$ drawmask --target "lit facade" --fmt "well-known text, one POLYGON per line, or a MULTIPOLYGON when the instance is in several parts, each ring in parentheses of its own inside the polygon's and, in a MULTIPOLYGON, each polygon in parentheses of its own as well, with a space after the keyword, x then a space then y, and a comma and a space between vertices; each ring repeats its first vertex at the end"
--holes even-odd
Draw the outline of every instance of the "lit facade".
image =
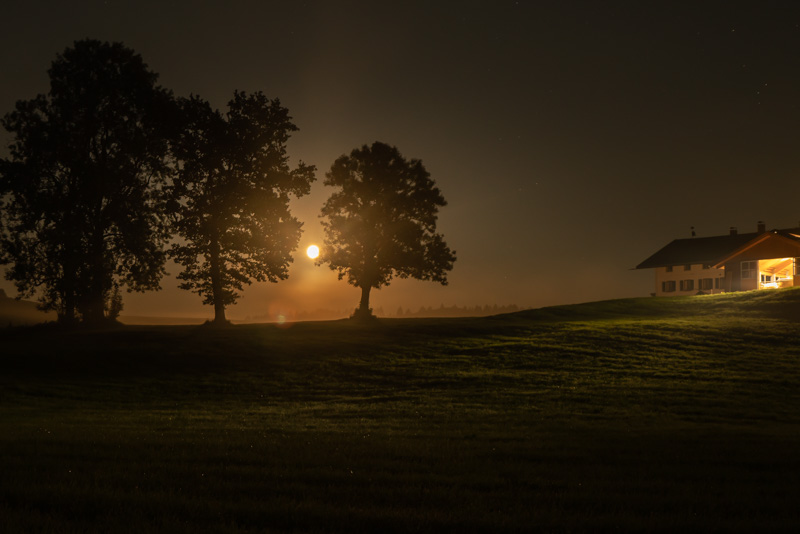
POLYGON ((740 235, 732 228, 730 235, 674 240, 638 265, 637 269, 655 269, 655 279, 654 296, 692 295, 800 286, 800 228, 767 231, 760 224, 758 232, 740 235))

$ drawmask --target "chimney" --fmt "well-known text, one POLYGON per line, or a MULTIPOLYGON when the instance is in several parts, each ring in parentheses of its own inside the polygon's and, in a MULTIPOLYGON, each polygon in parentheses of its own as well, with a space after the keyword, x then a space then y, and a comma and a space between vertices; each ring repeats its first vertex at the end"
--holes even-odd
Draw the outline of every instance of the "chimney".
POLYGON ((766 231, 766 227, 764 222, 762 221, 758 221, 757 232, 759 233, 763 233, 766 231))
POLYGON ((737 235, 738 233, 737 228, 735 227, 730 227, 730 235, 737 235))

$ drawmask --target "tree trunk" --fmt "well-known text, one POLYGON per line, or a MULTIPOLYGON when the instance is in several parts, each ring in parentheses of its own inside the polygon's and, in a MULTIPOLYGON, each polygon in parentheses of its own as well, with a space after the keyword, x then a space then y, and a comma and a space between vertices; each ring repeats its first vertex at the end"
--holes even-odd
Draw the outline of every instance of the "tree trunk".
POLYGON ((74 293, 69 288, 64 298, 63 308, 58 316, 58 322, 67 325, 73 325, 75 322, 75 302, 74 293))
POLYGON ((105 242, 102 229, 97 229, 92 237, 92 244, 89 267, 91 275, 88 291, 85 316, 83 318, 84 322, 95 324, 102 324, 105 319, 105 313, 106 281, 107 277, 110 273, 106 273, 105 258, 105 242))
POLYGON ((78 278, 78 267, 85 258, 83 258, 81 238, 77 234, 76 228, 79 228, 78 217, 75 212, 74 183, 70 182, 68 196, 70 198, 69 205, 73 206, 61 222, 65 229, 71 229, 72 231, 67 230, 63 236, 64 247, 63 254, 60 258, 63 270, 63 289, 61 307, 58 317, 60 323, 72 326, 76 323, 76 313, 79 309, 78 278))
POLYGON ((222 274, 219 243, 216 239, 212 239, 210 257, 210 272, 212 293, 211 297, 214 307, 215 315, 214 322, 218 324, 223 324, 228 322, 225 316, 225 306, 223 300, 222 274))
POLYGON ((213 322, 223 324, 228 322, 225 315, 225 307, 222 303, 217 301, 214 305, 215 317, 213 322))
POLYGON ((359 307, 356 311, 356 316, 361 317, 368 317, 372 315, 369 306, 369 297, 371 289, 371 285, 366 285, 361 287, 362 293, 359 307))
POLYGON ((75 289, 76 283, 76 269, 75 264, 70 257, 64 261, 63 270, 64 268, 64 287, 62 297, 61 310, 59 310, 58 321, 63 324, 70 325, 74 325, 75 321, 76 299, 76 293, 75 289))

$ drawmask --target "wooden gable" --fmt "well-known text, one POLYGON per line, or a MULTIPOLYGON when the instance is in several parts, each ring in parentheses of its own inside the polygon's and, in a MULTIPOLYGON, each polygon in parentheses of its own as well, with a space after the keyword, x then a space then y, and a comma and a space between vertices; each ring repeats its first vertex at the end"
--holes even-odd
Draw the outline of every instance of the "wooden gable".
POLYGON ((800 239, 796 239, 792 237, 785 236, 776 232, 766 232, 737 249, 716 263, 714 267, 720 267, 727 263, 735 261, 742 261, 768 259, 790 257, 800 257, 800 239))

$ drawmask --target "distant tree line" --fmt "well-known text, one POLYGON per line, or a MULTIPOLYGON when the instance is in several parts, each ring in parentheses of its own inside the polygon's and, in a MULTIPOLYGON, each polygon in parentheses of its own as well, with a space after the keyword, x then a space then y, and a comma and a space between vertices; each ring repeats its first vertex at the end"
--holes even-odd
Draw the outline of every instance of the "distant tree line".
MULTIPOLYGON (((480 317, 517 312, 527 308, 522 308, 514 304, 510 305, 495 305, 459 306, 446 306, 432 307, 422 306, 413 311, 409 308, 398 307, 394 313, 384 311, 383 307, 379 307, 374 311, 375 317, 413 318, 436 317, 480 317)), ((240 322, 274 322, 283 321, 288 322, 305 321, 332 320, 345 318, 353 313, 348 309, 320 309, 298 311, 292 310, 286 310, 279 314, 268 314, 248 315, 240 322)))
MULTIPOLYGON (((19 102, 1 121, 12 137, 8 157, 0 160, 0 264, 9 266, 5 277, 14 282, 21 298, 37 296, 41 310, 56 310, 60 322, 100 324, 115 320, 123 308, 121 291, 159 290, 166 260, 171 257, 183 268, 178 275, 181 288, 198 293, 204 304, 214 306, 216 323, 226 323, 225 308, 237 301, 244 286, 255 281, 277 282, 286 278, 303 226, 289 211, 289 198, 307 195, 315 178, 315 167, 301 163, 290 167, 285 144, 297 129, 285 107, 261 94, 235 91, 224 112, 198 96, 178 97, 157 84, 158 77, 134 51, 120 44, 83 39, 57 56, 49 70, 50 92, 19 102)), ((447 203, 419 160, 406 160, 395 147, 378 142, 354 150, 335 161, 323 182, 335 190, 320 211, 326 236, 317 264, 326 264, 363 293, 355 317, 370 318, 369 291, 389 284, 394 276, 446 283, 456 257, 436 231, 437 212, 447 203)))
POLYGON ((517 312, 523 309, 514 304, 510 305, 499 305, 495 304, 482 306, 478 305, 473 307, 467 306, 450 306, 428 307, 422 306, 416 311, 411 312, 411 309, 399 307, 394 314, 395 317, 478 317, 517 312))

